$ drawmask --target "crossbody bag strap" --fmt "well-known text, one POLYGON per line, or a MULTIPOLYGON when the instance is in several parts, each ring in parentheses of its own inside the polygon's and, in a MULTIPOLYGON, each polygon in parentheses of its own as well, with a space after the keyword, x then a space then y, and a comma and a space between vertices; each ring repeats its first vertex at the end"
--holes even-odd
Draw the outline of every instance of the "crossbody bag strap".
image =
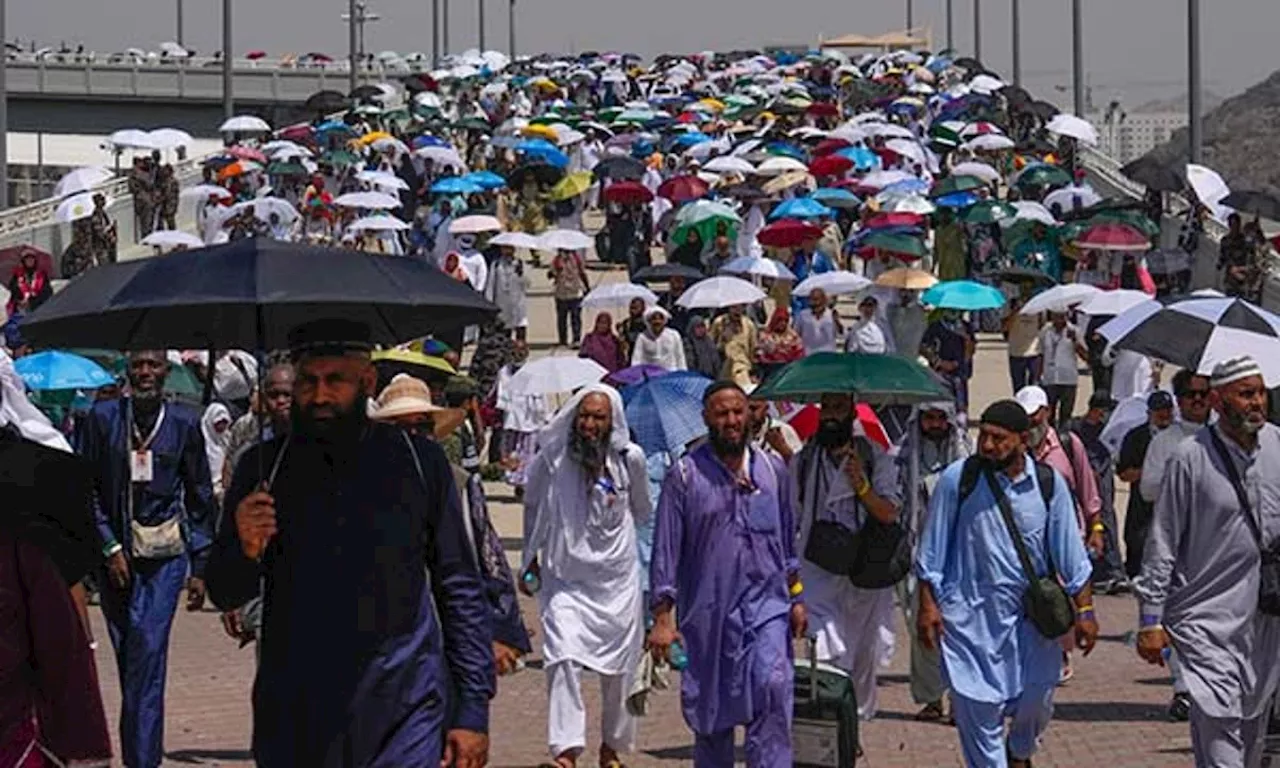
POLYGON ((1255 520, 1251 505, 1234 462, 1227 448, 1214 428, 1209 428, 1210 437, 1218 454, 1224 465, 1224 469, 1237 497, 1241 512, 1247 523, 1260 551, 1266 549, 1259 523, 1255 520))
POLYGON ((988 486, 996 501, 1005 525, 1011 537, 1024 573, 1029 583, 1035 583, 1038 578, 1025 542, 1018 529, 1009 500, 991 471, 986 469, 984 473, 988 486))

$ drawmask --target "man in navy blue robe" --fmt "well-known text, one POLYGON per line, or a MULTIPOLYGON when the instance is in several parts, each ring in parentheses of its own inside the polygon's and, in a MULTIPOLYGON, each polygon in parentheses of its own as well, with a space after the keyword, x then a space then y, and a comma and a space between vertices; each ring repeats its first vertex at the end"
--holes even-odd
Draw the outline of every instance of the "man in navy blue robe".
POLYGON ((451 470, 440 447, 392 425, 369 421, 365 407, 377 381, 366 343, 327 343, 327 338, 360 339, 368 330, 339 321, 319 321, 294 332, 296 371, 292 432, 251 449, 241 460, 226 496, 223 522, 207 569, 211 597, 222 610, 238 607, 262 589, 264 608, 260 663, 254 687, 253 757, 261 766, 436 768, 442 761, 463 768, 482 768, 487 759, 488 702, 495 690, 490 609, 478 567, 467 538, 451 470))
POLYGON ((106 570, 100 600, 116 656, 122 691, 120 726, 121 757, 128 768, 156 768, 163 759, 164 696, 170 628, 185 582, 188 592, 188 610, 197 610, 204 602, 203 570, 213 536, 215 508, 209 469, 198 414, 193 408, 162 399, 168 364, 164 351, 139 351, 129 355, 130 397, 98 402, 83 421, 77 436, 78 450, 94 470, 94 518, 103 541, 106 570))

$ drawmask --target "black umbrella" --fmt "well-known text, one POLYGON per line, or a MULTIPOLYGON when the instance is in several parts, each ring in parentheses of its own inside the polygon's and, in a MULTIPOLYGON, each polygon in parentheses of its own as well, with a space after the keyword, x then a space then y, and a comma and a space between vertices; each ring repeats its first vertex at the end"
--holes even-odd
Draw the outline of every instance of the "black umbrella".
POLYGON ((358 101, 378 98, 385 95, 385 91, 377 86, 370 84, 366 84, 357 87, 348 95, 351 100, 358 101))
POLYGON ((1185 183, 1181 175, 1172 168, 1147 156, 1143 156, 1125 165, 1120 169, 1122 174, 1128 178, 1152 190, 1163 192, 1179 192, 1184 188, 1185 183))
POLYGON ((749 203, 770 199, 772 196, 758 187, 749 183, 744 182, 716 189, 716 197, 723 198, 731 197, 749 203))
POLYGON ((1024 282, 1041 283, 1049 287, 1057 283, 1053 278, 1041 270, 1020 267, 1008 267, 981 273, 977 277, 993 282, 1024 282))
POLYGON ((1041 119, 1046 121, 1057 115, 1061 110, 1054 104, 1044 101, 1034 101, 1029 104, 1023 105, 1019 108, 1032 114, 1041 119))
POLYGON ((1280 199, 1270 193, 1254 190, 1232 191, 1220 204, 1244 213, 1251 213, 1261 217, 1273 220, 1280 220, 1280 199))
POLYGON ((956 59, 952 62, 953 66, 981 72, 986 71, 986 67, 981 62, 974 58, 970 57, 962 57, 956 59))
POLYGON ((327 114, 345 109, 349 106, 349 99, 343 94, 337 91, 329 90, 322 90, 308 97, 304 104, 306 110, 327 114))
POLYGON ((73 584, 101 563, 101 544, 92 519, 92 486, 89 469, 79 456, 48 448, 0 428, 0 494, 4 499, 4 512, 0 516, 0 527, 17 537, 40 547, 50 558, 68 584, 73 584))
POLYGON ((631 279, 635 283, 665 282, 677 277, 683 278, 690 282, 695 282, 703 279, 704 275, 701 271, 685 265, 676 263, 666 263, 645 267, 635 272, 631 279))
POLYGON ((287 348, 289 330, 316 320, 338 318, 368 326, 373 343, 393 345, 432 333, 443 333, 480 322, 498 310, 469 286, 454 280, 428 264, 412 259, 255 238, 186 252, 101 266, 73 281, 23 322, 23 332, 35 343, 56 347, 90 346, 124 350, 165 348, 274 350, 287 348))
POLYGON ((508 186, 517 189, 523 186, 531 175, 541 185, 550 186, 555 184, 566 175, 564 170, 545 163, 529 162, 518 167, 507 175, 508 186))
POLYGON ((644 163, 634 158, 627 156, 615 156, 606 158, 598 163, 593 170, 596 179, 633 180, 638 180, 643 177, 646 169, 644 163))

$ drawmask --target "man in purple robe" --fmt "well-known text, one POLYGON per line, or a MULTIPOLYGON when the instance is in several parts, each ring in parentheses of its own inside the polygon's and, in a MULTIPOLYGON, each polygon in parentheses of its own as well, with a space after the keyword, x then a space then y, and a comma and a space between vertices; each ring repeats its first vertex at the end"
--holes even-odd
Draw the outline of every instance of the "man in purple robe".
POLYGON ((707 389, 703 402, 709 440, 682 458, 667 472, 657 512, 650 575, 654 625, 648 642, 656 657, 667 658, 675 641, 683 645, 689 662, 682 677, 682 711, 696 738, 694 764, 699 768, 726 767, 734 765, 734 727, 746 725, 746 760, 751 768, 788 768, 792 765, 791 722, 793 703, 792 637, 803 634, 807 622, 796 556, 791 477, 782 461, 747 445, 747 396, 737 384, 720 381, 707 389))

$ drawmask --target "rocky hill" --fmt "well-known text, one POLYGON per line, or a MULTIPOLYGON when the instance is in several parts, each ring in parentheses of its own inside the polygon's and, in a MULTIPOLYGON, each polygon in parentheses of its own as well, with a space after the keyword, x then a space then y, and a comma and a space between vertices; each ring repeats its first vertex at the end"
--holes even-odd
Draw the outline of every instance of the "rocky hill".
MULTIPOLYGON (((1219 172, 1233 189, 1258 189, 1280 194, 1280 70, 1239 95, 1227 99, 1205 116, 1203 123, 1204 136, 1203 163, 1219 172)), ((1187 128, 1174 133, 1168 143, 1152 151, 1148 156, 1173 165, 1181 165, 1187 161, 1187 128)))

